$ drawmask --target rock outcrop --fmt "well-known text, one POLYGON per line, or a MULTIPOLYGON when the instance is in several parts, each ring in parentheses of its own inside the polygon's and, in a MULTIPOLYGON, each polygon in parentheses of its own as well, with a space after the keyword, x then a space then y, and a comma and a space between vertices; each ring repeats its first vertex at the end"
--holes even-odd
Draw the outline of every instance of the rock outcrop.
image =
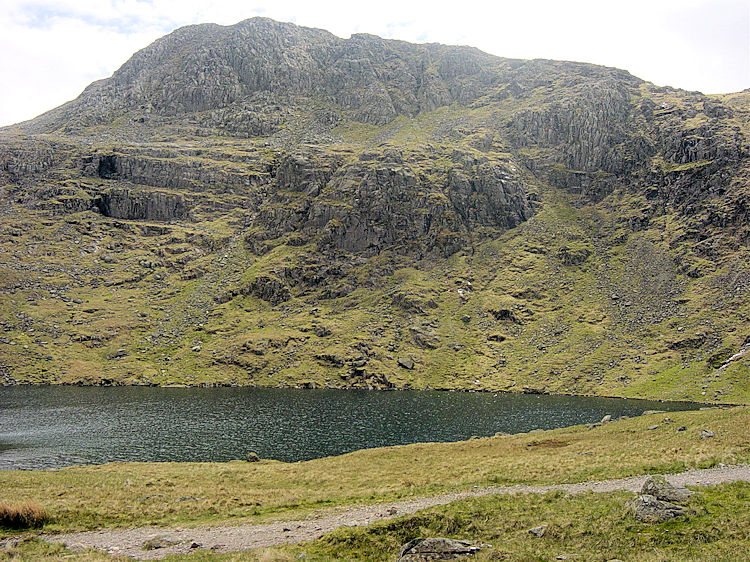
POLYGON ((652 495, 642 494, 628 501, 626 505, 627 511, 631 513, 636 520, 648 523, 660 523, 684 515, 686 510, 682 507, 665 501, 658 500, 652 495))
POLYGON ((187 204, 182 195, 155 190, 137 190, 125 188, 111 188, 101 193, 95 203, 102 214, 107 217, 139 220, 160 221, 168 221, 187 218, 188 212, 187 204))

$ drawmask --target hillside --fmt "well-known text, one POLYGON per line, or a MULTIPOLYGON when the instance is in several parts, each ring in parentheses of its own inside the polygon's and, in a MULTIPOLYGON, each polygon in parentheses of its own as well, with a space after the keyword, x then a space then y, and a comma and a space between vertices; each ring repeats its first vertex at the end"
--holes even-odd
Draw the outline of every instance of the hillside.
POLYGON ((3 383, 154 384, 219 384, 332 387, 472 389, 610 395, 748 403, 750 396, 750 194, 750 91, 716 97, 653 85, 620 70, 579 63, 498 58, 467 47, 410 44, 361 34, 342 40, 327 32, 256 18, 226 27, 210 24, 181 28, 137 53, 108 79, 93 83, 77 99, 25 123, 0 130, 0 379, 3 383))

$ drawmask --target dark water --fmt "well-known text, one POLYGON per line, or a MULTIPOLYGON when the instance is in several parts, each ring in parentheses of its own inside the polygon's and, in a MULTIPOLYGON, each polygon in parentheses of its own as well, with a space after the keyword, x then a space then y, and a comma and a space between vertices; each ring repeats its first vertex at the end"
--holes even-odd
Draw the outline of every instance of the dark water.
POLYGON ((294 461, 339 454, 365 448, 418 442, 462 440, 474 435, 485 436, 501 431, 513 433, 599 421, 605 414, 634 416, 650 409, 677 410, 696 409, 698 404, 581 397, 424 391, 371 392, 361 391, 228 388, 224 389, 124 387, 85 388, 71 387, 0 387, 0 469, 35 469, 116 461, 223 461, 244 458, 249 450, 255 451, 263 458, 294 461))

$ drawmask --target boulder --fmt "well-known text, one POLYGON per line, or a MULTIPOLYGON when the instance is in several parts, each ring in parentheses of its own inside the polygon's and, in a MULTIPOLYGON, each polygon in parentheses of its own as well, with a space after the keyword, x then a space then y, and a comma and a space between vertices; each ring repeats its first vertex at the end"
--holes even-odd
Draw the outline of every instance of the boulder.
POLYGON ((246 458, 247 462, 259 462, 260 458, 258 454, 252 451, 248 453, 246 458))
POLYGON ((641 494, 649 495, 653 496, 659 500, 670 502, 684 502, 694 493, 685 488, 675 486, 668 482, 663 475, 653 475, 648 478, 641 489, 641 494))
POLYGON ((479 551, 483 545, 473 545, 466 541, 437 537, 439 538, 418 538, 411 541, 402 546, 398 560, 400 562, 419 562, 437 560, 448 560, 455 559, 462 556, 472 555, 479 551))
POLYGON ((657 523, 666 521, 685 514, 685 509, 672 503, 661 501, 652 495, 643 494, 629 500, 625 506, 626 510, 633 515, 636 520, 648 523, 657 523))
POLYGON ((709 430, 702 429, 700 433, 700 438, 703 439, 714 437, 714 432, 709 430))
POLYGON ((539 538, 543 537, 546 531, 547 527, 547 525, 542 525, 535 527, 528 530, 528 533, 538 538, 539 538))
POLYGON ((174 540, 164 536, 156 536, 149 539, 142 543, 141 548, 144 550, 154 550, 163 548, 167 548, 174 545, 179 544, 180 541, 174 540))
POLYGON ((405 357, 399 357, 397 360, 398 365, 405 369, 412 370, 414 367, 414 362, 411 358, 405 357))

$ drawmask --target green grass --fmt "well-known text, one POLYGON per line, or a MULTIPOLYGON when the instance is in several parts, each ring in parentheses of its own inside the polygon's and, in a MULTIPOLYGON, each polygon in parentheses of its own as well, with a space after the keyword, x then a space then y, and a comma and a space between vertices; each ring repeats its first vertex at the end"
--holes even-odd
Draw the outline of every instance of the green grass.
MULTIPOLYGON (((700 489, 686 504, 688 515, 662 524, 638 523, 624 511, 624 505, 632 493, 587 494, 568 496, 560 492, 542 495, 498 496, 466 500, 426 510, 413 515, 363 528, 338 530, 308 544, 278 550, 279 556, 293 558, 303 553, 308 560, 392 560, 398 554, 400 546, 415 537, 444 536, 488 545, 472 560, 553 560, 562 555, 575 555, 574 559, 601 561, 616 559, 628 561, 744 560, 750 536, 750 513, 746 508, 750 495, 750 483, 738 483, 700 489), (547 525, 544 537, 538 538, 528 533, 528 529, 541 525, 547 525)), ((208 558, 224 560, 242 560, 242 555, 208 558)), ((256 559, 251 555, 243 559, 256 559)))
MULTIPOLYGON (((742 482, 710 487, 693 488, 696 493, 685 503, 686 515, 661 524, 639 523, 628 514, 623 505, 634 495, 626 492, 572 495, 556 492, 540 495, 492 496, 458 501, 366 527, 339 529, 308 543, 223 554, 200 550, 190 554, 169 556, 165 560, 248 561, 292 561, 302 558, 313 561, 352 560, 383 561, 395 559, 402 545, 414 538, 443 536, 485 545, 472 560, 552 560, 565 555, 592 561, 622 560, 626 562, 744 561, 750 536, 750 512, 746 508, 750 495, 750 484, 742 482), (543 537, 536 537, 527 530, 542 525, 546 526, 543 537)), ((115 558, 99 552, 72 553, 57 545, 52 545, 30 537, 19 545, 0 551, 0 560, 70 559, 75 560, 110 560, 115 558)))
POLYGON ((56 531, 137 525, 186 525, 223 521, 251 521, 301 517, 313 511, 338 506, 368 504, 484 486, 522 483, 545 484, 623 477, 647 473, 679 472, 691 467, 706 467, 750 461, 750 411, 744 407, 650 415, 611 423, 591 430, 584 426, 541 432, 470 440, 465 442, 422 444, 359 451, 345 455, 289 464, 274 461, 214 463, 116 463, 98 466, 69 468, 52 472, 0 471, 0 488, 13 491, 15 501, 32 501, 43 507, 52 517, 43 530, 56 531), (703 428, 715 431, 715 438, 701 440, 698 435, 703 428), (534 445, 551 440, 565 445, 553 448, 534 445), (660 426, 655 430, 647 430, 650 425, 660 426), (687 431, 675 430, 686 425, 687 431))

